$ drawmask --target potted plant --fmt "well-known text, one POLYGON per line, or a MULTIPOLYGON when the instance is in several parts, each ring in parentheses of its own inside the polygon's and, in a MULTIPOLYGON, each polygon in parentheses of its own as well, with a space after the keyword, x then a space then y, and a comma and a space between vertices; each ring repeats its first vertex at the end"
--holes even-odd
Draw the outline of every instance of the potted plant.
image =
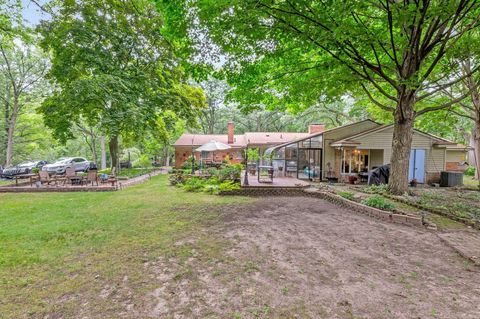
POLYGON ((348 177, 348 182, 351 184, 355 184, 355 180, 356 182, 358 178, 355 176, 351 175, 349 176, 348 177))

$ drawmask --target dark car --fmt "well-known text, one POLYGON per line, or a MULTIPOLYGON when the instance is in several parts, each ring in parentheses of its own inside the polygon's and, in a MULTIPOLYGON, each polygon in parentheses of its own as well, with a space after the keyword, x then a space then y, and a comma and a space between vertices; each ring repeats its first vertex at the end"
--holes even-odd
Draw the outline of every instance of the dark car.
POLYGON ((3 172, 1 172, 1 176, 5 178, 11 178, 17 175, 26 174, 31 173, 32 169, 36 168, 40 169, 49 162, 45 161, 41 160, 43 161, 34 161, 24 162, 17 165, 8 167, 3 170, 3 172))

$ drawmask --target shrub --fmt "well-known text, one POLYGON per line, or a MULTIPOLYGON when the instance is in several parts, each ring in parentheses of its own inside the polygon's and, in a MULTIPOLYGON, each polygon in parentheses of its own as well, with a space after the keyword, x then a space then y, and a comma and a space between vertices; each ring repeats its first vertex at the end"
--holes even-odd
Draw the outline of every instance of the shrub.
POLYGON ((382 197, 378 195, 374 195, 374 196, 368 198, 362 201, 361 203, 368 206, 378 208, 378 209, 387 210, 391 211, 395 209, 395 206, 391 203, 387 201, 382 197))
POLYGON ((243 168, 243 164, 231 164, 233 165, 228 165, 224 168, 220 170, 219 171, 219 177, 221 181, 229 180, 233 181, 237 181, 240 180, 241 172, 243 168))
MULTIPOLYGON (((181 168, 183 169, 187 169, 191 171, 192 165, 192 156, 189 156, 187 160, 182 164, 181 168)), ((200 162, 196 160, 195 161, 195 170, 198 170, 200 167, 200 162)))
POLYGON ((467 176, 474 176, 475 174, 475 167, 471 166, 470 166, 465 170, 464 174, 467 176))
POLYGON ((342 191, 337 194, 344 198, 350 200, 354 200, 354 194, 351 192, 346 191, 342 191))
POLYGON ((236 182, 232 181, 224 181, 226 182, 222 182, 218 187, 219 191, 226 191, 235 190, 240 188, 240 184, 236 182))
POLYGON ((31 172, 35 174, 39 173, 40 169, 38 168, 32 168, 31 172))
POLYGON ((143 168, 150 167, 152 166, 149 156, 144 154, 145 155, 141 155, 138 159, 134 161, 133 165, 134 167, 138 167, 143 168))
POLYGON ((187 191, 195 192, 199 192, 203 190, 204 189, 207 182, 207 181, 197 177, 190 177, 183 183, 182 188, 187 191))
POLYGON ((169 175, 168 179, 169 179, 170 184, 174 186, 177 185, 185 183, 189 176, 182 173, 184 172, 180 170, 176 170, 176 171, 169 175))
POLYGON ((381 194, 386 193, 390 190, 388 190, 388 185, 386 184, 382 184, 378 185, 372 185, 365 188, 365 192, 370 193, 377 194, 381 194))

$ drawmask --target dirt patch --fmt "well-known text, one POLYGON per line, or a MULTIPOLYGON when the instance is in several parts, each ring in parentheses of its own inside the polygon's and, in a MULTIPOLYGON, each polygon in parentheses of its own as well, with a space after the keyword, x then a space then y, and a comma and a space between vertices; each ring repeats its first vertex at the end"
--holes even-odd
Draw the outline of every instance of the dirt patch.
MULTIPOLYGON (((145 274, 149 279, 151 289, 133 299, 133 306, 126 311, 126 317, 201 318, 477 318, 480 311, 480 271, 443 243, 435 234, 418 228, 386 223, 340 209, 322 200, 309 198, 277 198, 262 198, 253 204, 233 207, 229 206, 221 223, 212 226, 197 237, 177 243, 190 253, 183 256, 163 257, 144 263, 145 274), (219 251, 218 241, 223 243, 219 251)), ((109 295, 107 290, 101 296, 109 295)))

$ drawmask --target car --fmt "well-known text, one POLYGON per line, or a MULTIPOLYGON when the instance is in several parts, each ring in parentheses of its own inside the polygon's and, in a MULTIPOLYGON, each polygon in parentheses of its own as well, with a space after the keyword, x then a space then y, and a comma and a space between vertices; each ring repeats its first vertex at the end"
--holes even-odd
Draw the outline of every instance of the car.
POLYGON ((32 169, 36 168, 41 169, 44 165, 48 164, 48 162, 44 160, 36 160, 34 161, 30 161, 21 163, 17 165, 11 166, 6 168, 1 172, 1 176, 5 178, 12 178, 17 175, 26 174, 27 174, 31 173, 32 169))
POLYGON ((64 174, 67 168, 73 167, 76 172, 84 172, 88 171, 91 165, 91 162, 82 157, 70 157, 66 158, 61 158, 54 163, 43 166, 42 171, 46 171, 50 174, 64 174))

